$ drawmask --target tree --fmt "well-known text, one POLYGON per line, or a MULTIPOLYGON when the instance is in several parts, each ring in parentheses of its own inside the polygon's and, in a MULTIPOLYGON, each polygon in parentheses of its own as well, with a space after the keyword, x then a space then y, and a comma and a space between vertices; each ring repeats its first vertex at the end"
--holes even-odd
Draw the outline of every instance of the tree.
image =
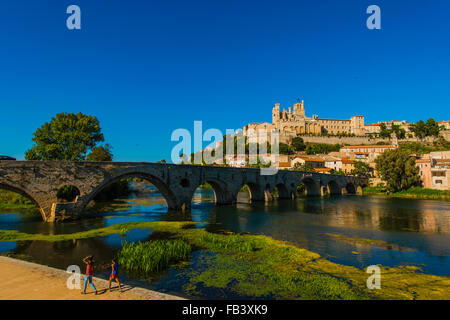
POLYGON ((59 113, 49 121, 37 129, 32 140, 35 144, 27 151, 25 156, 26 160, 54 160, 77 161, 84 160, 87 152, 96 146, 97 143, 104 141, 99 122, 95 116, 90 116, 79 113, 59 113))
POLYGON ((383 138, 390 138, 391 134, 391 131, 388 129, 387 128, 385 124, 383 123, 381 124, 380 125, 380 137, 383 138))
POLYGON ((433 136, 438 137, 441 129, 437 123, 432 117, 425 122, 422 120, 410 126, 410 130, 418 137, 421 139, 428 136, 433 136))
POLYGON ((438 137, 441 128, 440 127, 435 121, 433 118, 429 118, 431 119, 428 119, 425 125, 426 129, 427 136, 433 136, 438 137))
POLYGON ((306 154, 309 155, 317 154, 322 153, 327 154, 331 152, 339 151, 342 146, 339 144, 310 144, 308 143, 306 147, 306 154))
POLYGON ((279 143, 279 154, 289 155, 293 154, 295 150, 294 147, 291 146, 287 144, 281 143, 279 143))
POLYGON ((368 177, 370 174, 370 168, 368 164, 364 162, 360 161, 356 161, 354 164, 354 168, 351 172, 352 175, 354 175, 362 177, 368 177))
POLYGON ((113 160, 113 156, 111 150, 112 147, 108 144, 103 145, 105 146, 94 147, 87 157, 87 161, 97 161, 101 162, 104 161, 104 162, 113 160))
POLYGON ((301 137, 297 136, 298 137, 293 138, 291 143, 292 147, 294 147, 296 151, 301 151, 305 150, 306 146, 303 139, 301 137))
POLYGON ((410 155, 407 151, 400 149, 386 151, 375 160, 376 164, 376 168, 382 178, 387 184, 389 190, 395 192, 407 189, 411 187, 420 185, 419 169, 415 165, 415 158, 410 156, 410 155))
POLYGON ((406 137, 406 133, 405 129, 401 128, 400 125, 394 125, 393 123, 391 130, 391 132, 395 133, 396 137, 399 139, 404 139, 406 137))

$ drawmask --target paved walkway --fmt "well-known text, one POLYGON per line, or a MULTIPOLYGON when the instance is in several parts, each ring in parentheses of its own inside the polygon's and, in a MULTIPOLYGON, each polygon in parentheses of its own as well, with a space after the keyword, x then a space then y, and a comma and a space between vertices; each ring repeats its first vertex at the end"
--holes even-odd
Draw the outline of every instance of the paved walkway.
POLYGON ((96 295, 92 292, 92 287, 88 286, 86 295, 82 295, 80 289, 71 290, 67 288, 66 283, 69 276, 65 271, 37 264, 0 256, 0 299, 3 300, 178 300, 182 298, 142 288, 133 287, 125 285, 122 286, 123 293, 119 293, 116 282, 112 283, 112 292, 104 291, 108 286, 108 281, 94 277, 93 281, 100 294, 96 295))

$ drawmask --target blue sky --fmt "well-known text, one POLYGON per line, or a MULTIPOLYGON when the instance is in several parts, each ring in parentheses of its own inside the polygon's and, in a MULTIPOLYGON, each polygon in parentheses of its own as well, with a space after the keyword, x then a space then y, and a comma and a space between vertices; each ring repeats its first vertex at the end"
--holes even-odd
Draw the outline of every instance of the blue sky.
POLYGON ((441 0, 431 1, 349 1, 264 1, 226 0, 184 1, 162 0, 155 1, 45 0, 36 1, 4 0, 0 2, 0 153, 23 159, 25 151, 30 147, 33 132, 58 112, 81 112, 98 116, 107 142, 112 145, 116 161, 155 161, 170 158, 171 149, 176 143, 170 141, 171 132, 179 127, 193 131, 193 121, 202 120, 204 128, 237 129, 249 122, 271 121, 271 109, 276 102, 287 108, 299 97, 305 101, 307 115, 317 114, 321 117, 348 118, 355 114, 364 114, 367 123, 393 119, 415 121, 432 117, 438 120, 450 120, 450 1, 441 0), (72 4, 80 5, 82 13, 82 29, 74 31, 66 29, 66 8, 72 4), (375 3, 381 7, 381 30, 367 30, 366 25, 366 7, 375 3))

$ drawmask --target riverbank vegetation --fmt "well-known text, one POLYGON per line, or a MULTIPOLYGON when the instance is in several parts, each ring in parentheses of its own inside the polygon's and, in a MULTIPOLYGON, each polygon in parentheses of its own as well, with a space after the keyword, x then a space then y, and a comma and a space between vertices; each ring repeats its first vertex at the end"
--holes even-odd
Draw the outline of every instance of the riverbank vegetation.
POLYGON ((369 275, 364 270, 331 262, 312 252, 266 236, 228 233, 224 234, 212 234, 203 229, 195 228, 195 224, 190 222, 159 222, 123 223, 104 228, 72 234, 54 235, 24 234, 13 231, 0 231, 0 240, 6 241, 31 240, 56 241, 104 236, 111 234, 123 234, 132 229, 139 228, 150 229, 170 235, 170 240, 178 240, 186 242, 192 249, 200 249, 202 262, 205 267, 190 270, 188 283, 184 287, 185 291, 194 295, 202 290, 223 290, 237 296, 279 299, 450 299, 450 278, 421 273, 419 268, 411 266, 403 266, 391 268, 381 266, 382 280, 382 290, 367 290, 366 282, 369 275))
POLYGON ((20 210, 34 211, 38 212, 38 209, 34 203, 29 199, 17 193, 6 190, 0 189, 0 210, 20 210))
MULTIPOLYGON (((419 187, 413 187, 408 189, 397 192, 391 193, 390 192, 389 197, 404 198, 409 198, 429 200, 446 200, 450 201, 450 190, 440 190, 430 189, 419 187)), ((382 185, 377 187, 367 187, 363 188, 363 195, 387 195, 388 189, 382 185)))
POLYGON ((150 272, 159 272, 167 269, 171 265, 178 263, 178 262, 188 260, 191 252, 191 246, 183 240, 155 240, 151 241, 134 243, 123 243, 122 248, 117 255, 119 264, 125 269, 131 271, 141 271, 145 273, 150 272))

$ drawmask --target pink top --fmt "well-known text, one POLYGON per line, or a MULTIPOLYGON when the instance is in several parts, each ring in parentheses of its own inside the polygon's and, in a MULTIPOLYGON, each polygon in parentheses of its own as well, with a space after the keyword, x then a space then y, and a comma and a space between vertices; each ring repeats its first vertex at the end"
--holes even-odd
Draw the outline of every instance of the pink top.
POLYGON ((94 269, 94 265, 92 264, 88 264, 86 268, 86 275, 92 276, 93 274, 94 269))

